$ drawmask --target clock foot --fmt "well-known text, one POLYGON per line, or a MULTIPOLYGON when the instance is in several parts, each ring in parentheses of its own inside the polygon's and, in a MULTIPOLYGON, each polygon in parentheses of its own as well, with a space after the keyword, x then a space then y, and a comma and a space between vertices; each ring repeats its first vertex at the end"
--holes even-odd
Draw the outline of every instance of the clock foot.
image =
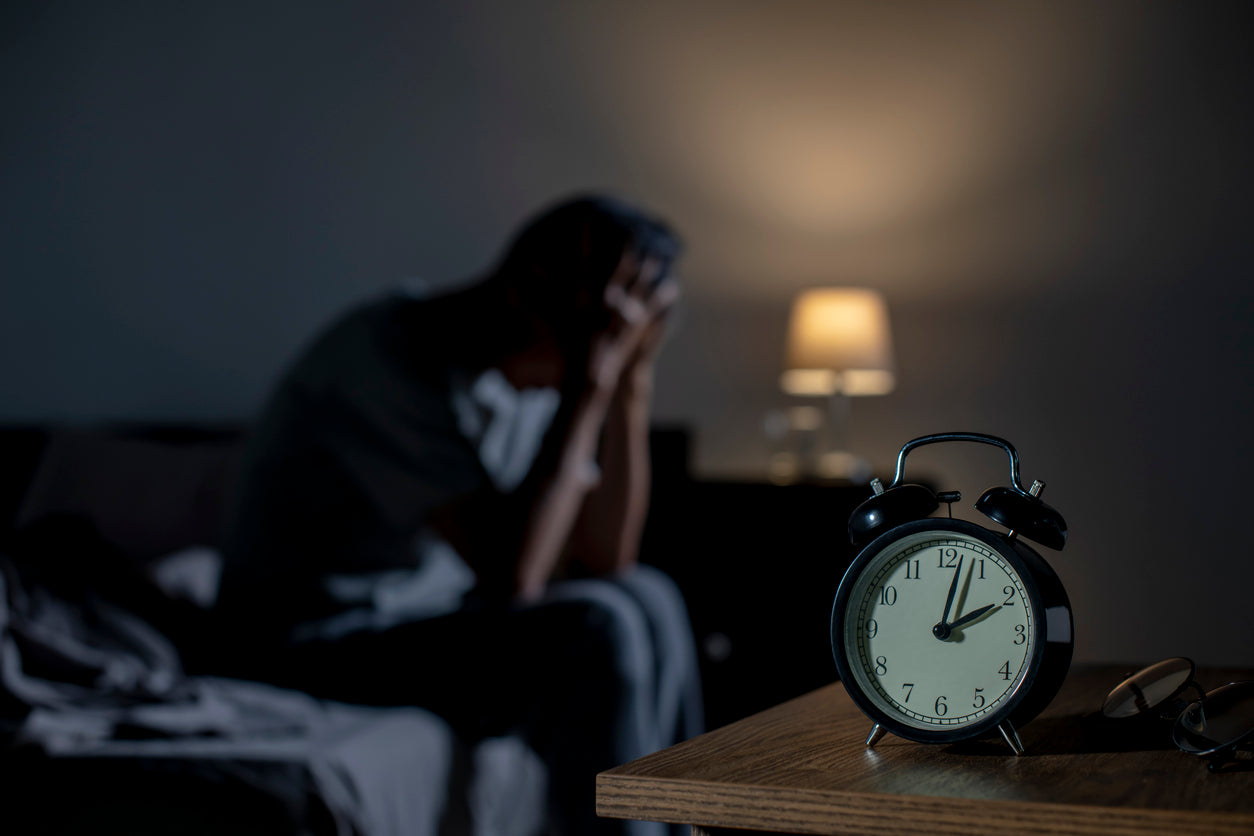
POLYGON ((868 748, 873 748, 878 741, 885 735, 886 731, 880 724, 875 724, 866 740, 865 745, 868 748))
POLYGON ((1008 720, 998 726, 998 730, 1007 744, 1008 744, 1016 756, 1020 756, 1024 753, 1025 749, 1021 741, 1015 728, 1008 720))

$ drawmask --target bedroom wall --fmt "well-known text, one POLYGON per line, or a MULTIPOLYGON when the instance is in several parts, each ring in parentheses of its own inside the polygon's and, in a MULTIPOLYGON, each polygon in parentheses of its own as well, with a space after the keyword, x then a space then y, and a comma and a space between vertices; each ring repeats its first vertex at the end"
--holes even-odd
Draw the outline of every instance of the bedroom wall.
MULTIPOLYGON (((1180 653, 1208 662, 1254 664, 1245 486, 1254 467, 1248 432, 1254 338, 1247 205, 1251 195, 1249 14, 1238 4, 1106 3, 557 2, 369 3, 14 3, 0 12, 0 421, 237 420, 250 416, 285 359, 336 310, 407 275, 456 280, 484 267, 517 218, 569 189, 605 186, 640 198, 672 217, 689 238, 684 325, 667 350, 654 416, 695 429, 697 470, 708 477, 762 478, 769 453, 762 416, 787 402, 775 387, 787 305, 797 289, 821 283, 878 286, 892 305, 900 379, 895 394, 855 403, 849 441, 884 473, 907 438, 946 429, 978 429, 1010 437, 1022 452, 1025 479, 1044 478, 1049 500, 1069 518, 1073 542, 1053 560, 1075 599, 1079 658, 1143 660, 1180 653)), ((919 470, 970 495, 1006 478, 997 456, 960 448, 955 455, 920 451, 919 470)))

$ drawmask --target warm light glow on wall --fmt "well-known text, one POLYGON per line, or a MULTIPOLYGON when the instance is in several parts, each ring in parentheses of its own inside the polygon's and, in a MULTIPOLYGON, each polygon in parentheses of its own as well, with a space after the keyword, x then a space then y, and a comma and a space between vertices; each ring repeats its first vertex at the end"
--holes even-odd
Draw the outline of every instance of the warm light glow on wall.
POLYGON ((561 4, 572 42, 598 59, 579 65, 588 105, 632 162, 630 188, 660 198, 693 244, 685 263, 694 284, 711 282, 710 291, 782 298, 835 274, 909 298, 960 291, 1006 272, 1000 265, 1022 263, 1023 248, 1038 250, 1065 264, 1091 234, 1094 200, 1065 177, 1094 133, 1110 121, 1111 93, 1135 64, 1136 24, 1113 10, 1095 12, 1083 4, 974 2, 890 4, 797 0, 788 3, 654 2, 627 3, 561 4))
POLYGON ((791 395, 828 395, 839 393, 852 396, 888 394, 895 386, 890 328, 887 308, 881 295, 873 290, 858 288, 821 288, 807 291, 798 296, 793 305, 788 331, 785 371, 781 377, 781 387, 791 395))

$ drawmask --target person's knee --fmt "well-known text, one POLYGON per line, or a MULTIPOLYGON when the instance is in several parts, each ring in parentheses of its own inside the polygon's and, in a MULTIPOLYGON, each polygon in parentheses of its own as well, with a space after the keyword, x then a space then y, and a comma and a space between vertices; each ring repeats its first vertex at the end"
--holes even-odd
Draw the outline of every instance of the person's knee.
POLYGON ((685 601, 679 588, 670 577, 658 569, 643 565, 620 580, 623 587, 637 602, 638 607, 648 623, 653 642, 655 656, 664 669, 691 667, 696 659, 695 641, 685 601))
POLYGON ((688 614, 686 602, 679 587, 670 576, 661 570, 645 564, 640 564, 618 581, 629 590, 631 594, 639 600, 647 616, 656 621, 662 621, 668 624, 682 624, 686 629, 688 622, 688 614))
POLYGON ((580 582, 579 587, 564 591, 568 597, 561 603, 573 614, 570 629, 577 632, 582 653, 574 663, 584 667, 584 673, 605 678, 621 686, 646 684, 651 681, 656 664, 650 626, 638 603, 621 590, 606 582, 580 582))

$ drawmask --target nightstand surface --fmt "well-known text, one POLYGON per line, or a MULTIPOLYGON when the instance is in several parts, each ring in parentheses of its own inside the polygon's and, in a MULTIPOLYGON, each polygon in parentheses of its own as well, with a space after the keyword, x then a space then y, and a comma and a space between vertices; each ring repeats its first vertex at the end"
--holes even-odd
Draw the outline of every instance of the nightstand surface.
MULTIPOLYGON (((1104 694, 1138 665, 1075 666, 1059 695, 1042 715, 1019 731, 1028 752, 1017 759, 999 738, 948 745, 925 745, 887 735, 870 751, 863 744, 871 725, 836 683, 662 751, 604 772, 597 779, 597 807, 602 816, 692 824, 696 833, 722 833, 724 828, 793 833, 919 832, 940 834, 1023 833, 1121 834, 1180 833, 1254 834, 1254 764, 1248 756, 1220 773, 1210 773, 1203 759, 1177 751, 1170 742, 1170 724, 1114 725, 1097 714, 1104 694)), ((1234 679, 1254 678, 1254 670, 1202 669, 1196 678, 1208 690, 1234 679)))

